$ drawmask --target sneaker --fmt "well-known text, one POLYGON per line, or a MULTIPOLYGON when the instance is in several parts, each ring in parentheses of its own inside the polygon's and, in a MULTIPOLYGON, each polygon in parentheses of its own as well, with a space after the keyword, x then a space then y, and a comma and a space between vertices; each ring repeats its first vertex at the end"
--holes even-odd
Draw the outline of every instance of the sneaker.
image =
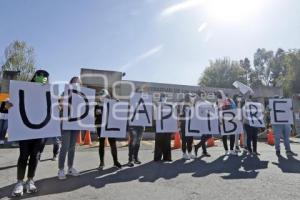
POLYGON ((26 183, 26 192, 29 193, 36 193, 37 191, 37 189, 35 185, 33 180, 31 179, 29 179, 26 183))
POLYGON ((80 173, 74 168, 69 168, 68 171, 67 175, 71 176, 75 176, 75 177, 80 175, 80 173))
POLYGON ((286 155, 289 156, 295 156, 299 155, 295 153, 290 150, 291 151, 286 151, 286 155))
POLYGON ((64 170, 59 170, 58 173, 58 179, 61 180, 62 180, 66 179, 65 172, 64 170))
POLYGON ((229 155, 231 153, 227 150, 225 150, 225 155, 229 155))
POLYGON ((100 164, 98 168, 100 170, 102 170, 103 169, 105 165, 104 162, 100 162, 100 164))
POLYGON ((13 193, 12 191, 12 196, 15 197, 19 197, 23 195, 24 189, 24 182, 22 181, 18 181, 14 188, 13 193))
POLYGON ((118 167, 116 168, 120 169, 122 168, 122 166, 118 161, 114 163, 114 167, 118 167))
POLYGON ((189 153, 190 160, 191 159, 195 159, 197 157, 191 153, 189 153))
POLYGON ((185 160, 189 160, 191 158, 185 153, 184 152, 182 158, 185 160))
POLYGON ((281 155, 280 151, 276 151, 276 154, 279 158, 281 155))
POLYGON ((129 161, 127 164, 128 167, 134 167, 134 165, 132 161, 129 161))
POLYGON ((142 163, 139 159, 135 159, 134 162, 134 164, 138 164, 138 165, 142 163))
POLYGON ((241 151, 239 147, 237 146, 236 145, 235 151, 238 153, 242 152, 241 151))
POLYGON ((211 155, 206 152, 204 152, 203 151, 202 156, 207 157, 211 157, 211 155))
POLYGON ((238 153, 236 151, 232 150, 228 153, 231 155, 238 155, 238 153))
POLYGON ((0 140, 0 145, 4 145, 4 140, 0 140))

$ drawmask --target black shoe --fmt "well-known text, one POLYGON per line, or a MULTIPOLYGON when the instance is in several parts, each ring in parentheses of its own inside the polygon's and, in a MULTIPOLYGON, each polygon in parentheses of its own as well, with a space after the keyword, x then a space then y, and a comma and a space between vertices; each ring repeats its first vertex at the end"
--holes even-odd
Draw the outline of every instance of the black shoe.
POLYGON ((286 155, 289 156, 296 156, 299 155, 291 151, 286 151, 286 155))
POLYGON ((129 161, 127 164, 128 167, 134 167, 134 165, 132 161, 129 161))
POLYGON ((121 170, 122 166, 118 161, 114 163, 114 166, 118 168, 119 170, 120 168, 121 170))
POLYGON ((196 145, 194 145, 194 151, 196 158, 198 154, 198 150, 200 148, 196 145))
POLYGON ((202 156, 207 157, 211 157, 211 155, 206 152, 204 152, 203 151, 202 156))
POLYGON ((134 161, 135 162, 133 163, 138 165, 142 163, 139 159, 135 159, 134 161))
POLYGON ((276 151, 276 154, 279 158, 281 155, 280 151, 276 151))
POLYGON ((102 170, 103 169, 105 165, 104 162, 100 162, 100 164, 98 168, 100 170, 102 170))

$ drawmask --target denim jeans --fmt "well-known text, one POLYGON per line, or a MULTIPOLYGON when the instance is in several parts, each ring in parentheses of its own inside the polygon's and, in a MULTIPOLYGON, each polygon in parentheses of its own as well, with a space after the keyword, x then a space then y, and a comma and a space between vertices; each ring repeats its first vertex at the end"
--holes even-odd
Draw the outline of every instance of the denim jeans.
POLYGON ((71 168, 73 167, 74 158, 75 154, 76 138, 79 132, 78 130, 62 130, 61 137, 61 147, 59 155, 58 169, 63 170, 64 168, 66 156, 68 153, 68 167, 71 168))
POLYGON ((130 138, 128 148, 129 146, 129 160, 130 162, 134 160, 132 159, 138 160, 138 154, 140 146, 140 144, 143 134, 144 128, 142 127, 133 127, 129 129, 129 136, 130 138))
POLYGON ((8 126, 8 120, 6 119, 0 119, 0 140, 5 140, 5 138, 8 126))
POLYGON ((282 134, 284 142, 285 150, 287 151, 291 151, 289 138, 291 130, 291 126, 288 124, 276 124, 272 125, 273 130, 275 139, 275 147, 276 151, 280 151, 280 138, 281 134, 282 134))

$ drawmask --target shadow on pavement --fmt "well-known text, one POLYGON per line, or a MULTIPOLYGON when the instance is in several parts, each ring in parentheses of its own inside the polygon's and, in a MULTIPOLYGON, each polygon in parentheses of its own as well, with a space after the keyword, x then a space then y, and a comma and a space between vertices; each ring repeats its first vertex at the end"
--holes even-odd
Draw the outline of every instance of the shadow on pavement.
MULTIPOLYGON (((244 156, 230 156, 228 157, 222 156, 215 160, 208 163, 204 160, 198 159, 191 161, 177 160, 171 163, 155 162, 150 162, 131 168, 124 168, 121 170, 116 170, 116 168, 111 168, 102 170, 94 169, 82 171, 80 177, 71 177, 64 180, 58 180, 56 176, 54 177, 43 179, 36 181, 39 192, 32 195, 26 194, 20 199, 24 199, 32 197, 44 196, 52 194, 56 194, 74 191, 86 186, 91 186, 95 188, 101 188, 107 185, 115 183, 128 182, 136 180, 140 182, 154 182, 159 179, 163 179, 167 180, 176 178, 178 175, 186 173, 193 173, 192 177, 203 177, 211 174, 226 173, 230 174, 222 177, 224 179, 238 179, 257 178, 258 172, 255 170, 268 168, 268 161, 261 161, 256 157, 247 156, 243 155, 244 156)), ((11 197, 11 193, 13 189, 14 184, 1 188, 0 189, 0 199, 6 197, 11 197)), ((291 166, 290 162, 286 167, 291 166)))
POLYGON ((290 156, 287 158, 280 156, 278 158, 278 163, 273 162, 274 165, 278 166, 282 171, 282 172, 287 173, 300 173, 300 160, 295 159, 294 157, 290 156))

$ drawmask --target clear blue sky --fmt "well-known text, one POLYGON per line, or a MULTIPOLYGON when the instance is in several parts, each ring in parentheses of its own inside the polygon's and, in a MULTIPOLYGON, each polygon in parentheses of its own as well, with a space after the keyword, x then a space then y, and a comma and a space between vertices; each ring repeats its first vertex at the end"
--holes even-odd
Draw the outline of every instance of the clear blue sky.
POLYGON ((125 79, 195 85, 204 68, 208 65, 209 60, 227 56, 238 60, 247 56, 252 61, 253 55, 257 48, 263 47, 270 50, 296 48, 300 48, 300 0, 294 0, 144 0, 0 0, 0 62, 4 61, 3 53, 6 46, 14 40, 24 40, 35 49, 37 65, 47 69, 50 73, 52 80, 62 81, 69 80, 71 76, 79 74, 81 67, 90 68, 126 71, 125 79))

